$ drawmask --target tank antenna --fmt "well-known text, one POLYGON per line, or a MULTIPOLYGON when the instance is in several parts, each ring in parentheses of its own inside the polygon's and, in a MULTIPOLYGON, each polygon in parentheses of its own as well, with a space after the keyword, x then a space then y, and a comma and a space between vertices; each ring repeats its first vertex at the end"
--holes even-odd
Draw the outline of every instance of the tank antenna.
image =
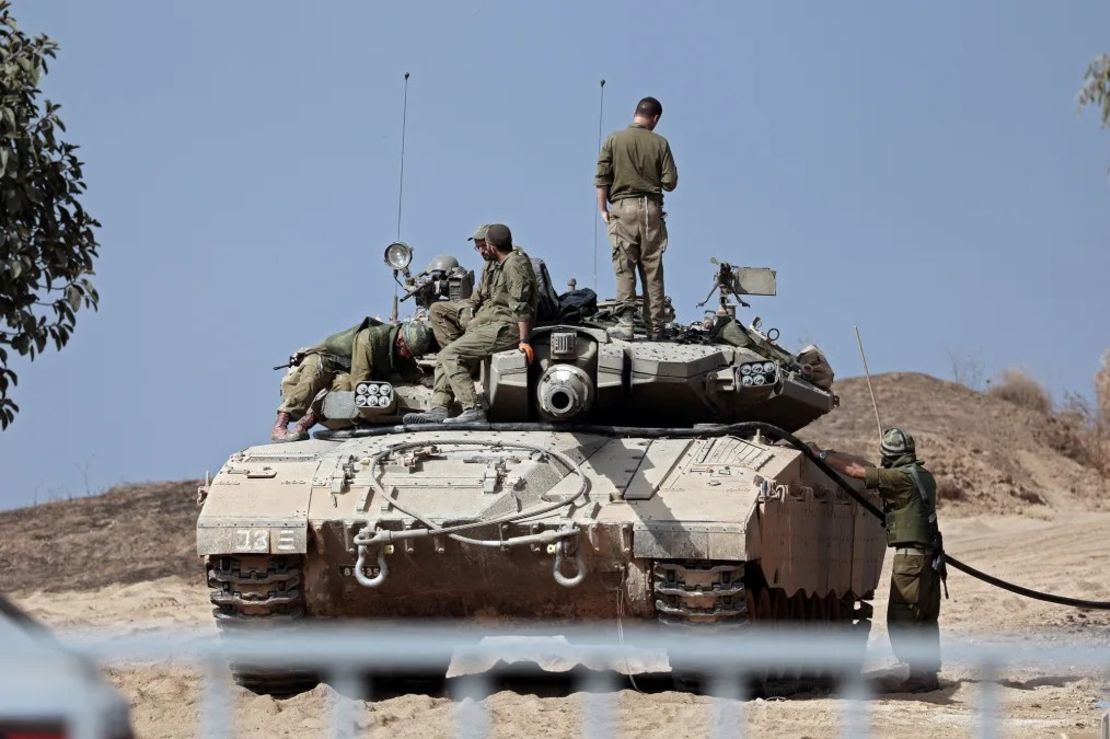
MULTIPOLYGON (((405 72, 403 86, 402 125, 398 196, 396 240, 400 242, 401 234, 403 199, 404 167, 407 120, 407 99, 408 83, 410 76, 410 72, 405 72)), ((391 323, 398 323, 398 288, 395 283, 391 315, 391 323)))
POLYGON ((407 100, 408 82, 411 74, 407 71, 404 75, 403 94, 402 117, 402 130, 400 156, 399 187, 398 192, 397 227, 397 240, 399 241, 401 237, 401 229, 403 198, 404 168, 406 135, 407 119, 407 100))
POLYGON ((875 394, 872 385, 871 376, 863 346, 860 332, 857 325, 854 328, 858 346, 863 364, 868 388, 874 411, 877 426, 880 446, 882 442, 883 430, 875 394))
MULTIPOLYGON (((593 274, 593 287, 596 292, 598 284, 598 214, 593 212, 594 235, 593 274)), ((598 127, 597 146, 596 151, 600 152, 602 141, 604 98, 604 88, 606 83, 605 79, 600 79, 600 86, 598 127)))

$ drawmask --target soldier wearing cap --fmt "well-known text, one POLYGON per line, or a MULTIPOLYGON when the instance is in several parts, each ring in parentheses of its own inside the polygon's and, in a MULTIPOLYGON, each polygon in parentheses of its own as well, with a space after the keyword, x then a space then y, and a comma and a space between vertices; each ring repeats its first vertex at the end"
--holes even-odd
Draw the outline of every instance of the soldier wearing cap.
POLYGON ((867 488, 877 490, 883 502, 888 546, 895 549, 887 614, 888 629, 895 654, 911 668, 908 679, 890 688, 898 692, 925 692, 938 689, 940 662, 938 622, 942 581, 946 573, 943 556, 943 547, 936 516, 936 481, 917 457, 913 437, 900 428, 890 428, 883 434, 881 442, 881 467, 876 467, 854 456, 832 451, 818 451, 818 456, 835 470, 847 476, 863 480, 867 488), (911 640, 928 644, 929 657, 910 658, 900 644, 911 640))
POLYGON ((487 224, 481 224, 467 241, 474 241, 474 248, 485 262, 477 286, 470 297, 462 300, 440 301, 431 305, 428 312, 428 319, 440 347, 445 347, 462 335, 481 302, 488 297, 490 276, 496 263, 494 251, 486 241, 487 224))
POLYGON ((317 400, 327 390, 352 390, 358 382, 370 380, 387 381, 414 381, 419 379, 420 371, 414 360, 432 349, 432 332, 425 321, 413 321, 397 325, 383 324, 367 316, 360 324, 328 337, 314 346, 298 350, 291 359, 291 368, 281 384, 282 403, 279 407, 271 438, 275 442, 299 441, 308 438, 308 431, 318 420, 317 400), (287 428, 291 420, 296 422, 292 428, 287 428))
POLYGON ((609 135, 600 151, 595 180, 598 207, 612 244, 612 259, 616 280, 619 322, 609 333, 615 338, 632 340, 636 292, 636 275, 638 271, 644 292, 643 313, 649 339, 661 339, 666 321, 663 258, 667 245, 667 232, 663 209, 663 191, 673 191, 677 184, 677 171, 667 139, 653 132, 662 114, 661 102, 651 96, 639 101, 631 125, 609 135))
POLYGON ((529 341, 538 301, 538 286, 531 260, 521 249, 513 247, 511 230, 503 224, 494 224, 487 227, 485 235, 486 247, 494 255, 476 295, 474 316, 466 323, 464 332, 442 348, 437 357, 433 398, 428 412, 407 414, 402 421, 407 424, 424 424, 448 421, 462 423, 485 421, 485 409, 480 405, 472 378, 473 371, 481 360, 493 354, 517 346, 531 363, 535 356, 529 341), (456 418, 448 419, 448 409, 456 400, 463 410, 456 418))

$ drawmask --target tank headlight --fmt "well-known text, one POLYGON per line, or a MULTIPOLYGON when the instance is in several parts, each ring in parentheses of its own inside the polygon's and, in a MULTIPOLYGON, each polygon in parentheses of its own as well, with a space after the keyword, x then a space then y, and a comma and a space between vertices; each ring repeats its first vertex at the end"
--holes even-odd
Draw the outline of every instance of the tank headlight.
POLYGON ((749 364, 742 364, 740 368, 741 374, 746 376, 751 374, 752 370, 752 366, 749 364))
POLYGON ((761 375, 753 375, 753 384, 758 386, 766 383, 765 378, 761 375))
POLYGON ((403 242, 394 242, 387 246, 385 250, 384 256, 386 264, 393 269, 399 271, 408 267, 412 260, 413 253, 412 248, 403 242))
POLYGON ((768 373, 775 373, 776 365, 772 362, 765 362, 762 367, 763 372, 768 373))
POLYGON ((741 377, 741 382, 743 386, 750 386, 754 383, 752 377, 750 374, 746 374, 741 377))

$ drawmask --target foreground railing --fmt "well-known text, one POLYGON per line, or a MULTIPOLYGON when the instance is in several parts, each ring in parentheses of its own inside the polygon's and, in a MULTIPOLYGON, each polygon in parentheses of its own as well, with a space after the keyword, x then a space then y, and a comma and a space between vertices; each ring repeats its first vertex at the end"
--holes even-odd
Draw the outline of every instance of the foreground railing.
MULTIPOLYGON (((204 677, 197 734, 208 737, 234 736, 230 663, 251 665, 251 669, 303 669, 317 672, 338 692, 331 711, 331 736, 357 736, 356 714, 368 673, 398 669, 436 671, 453 658, 463 664, 535 660, 538 644, 534 639, 482 638, 490 632, 447 624, 416 626, 376 623, 332 623, 217 638, 209 633, 174 631, 119 633, 104 631, 72 633, 47 648, 73 677, 74 665, 123 665, 169 663, 199 670, 204 677)), ((843 699, 842 737, 870 736, 869 700, 875 689, 862 670, 865 658, 873 662, 876 654, 866 654, 858 634, 777 629, 724 634, 682 634, 654 628, 626 627, 619 635, 611 625, 573 626, 562 624, 509 632, 516 637, 562 635, 566 639, 542 641, 542 654, 561 662, 612 666, 616 669, 588 669, 575 689, 588 691, 580 725, 583 737, 610 737, 616 725, 615 692, 628 684, 620 666, 665 652, 684 670, 701 678, 713 699, 714 737, 743 736, 749 688, 768 674, 823 675, 832 681, 835 696, 843 699)), ((1110 649, 1103 643, 1050 643, 1022 638, 988 644, 949 640, 943 646, 945 669, 972 669, 978 678, 977 717, 978 737, 998 737, 1001 715, 996 681, 1003 671, 1019 668, 1089 676, 1104 680, 1110 672, 1110 649)), ((455 700, 455 728, 457 736, 484 737, 491 728, 483 699, 491 693, 489 671, 452 678, 449 693, 455 700)), ((70 735, 82 739, 102 739, 106 734, 99 711, 103 696, 94 672, 78 669, 76 682, 67 687, 66 716, 70 735)), ((0 650, 0 691, 19 683, 21 671, 51 669, 50 659, 39 644, 17 644, 0 650)), ((909 652, 924 654, 927 645, 910 643, 909 652)), ((50 712, 50 696, 43 696, 42 713, 50 712)))

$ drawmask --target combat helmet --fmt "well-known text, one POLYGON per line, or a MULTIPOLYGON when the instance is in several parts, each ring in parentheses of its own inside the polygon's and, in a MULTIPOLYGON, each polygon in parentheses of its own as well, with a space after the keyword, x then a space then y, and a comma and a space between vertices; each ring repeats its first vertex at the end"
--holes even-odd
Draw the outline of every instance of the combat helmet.
POLYGON ((891 466, 905 458, 912 460, 916 457, 915 441, 909 433, 899 427, 891 427, 886 430, 882 436, 880 448, 882 459, 884 466, 891 466))
POLYGON ((459 267, 459 263, 456 258, 450 255, 437 255, 430 261, 425 269, 426 273, 439 272, 443 272, 448 273, 459 267))
POLYGON ((417 357, 429 353, 431 349, 433 335, 431 329, 426 321, 409 321, 401 325, 401 334, 412 356, 417 357))

